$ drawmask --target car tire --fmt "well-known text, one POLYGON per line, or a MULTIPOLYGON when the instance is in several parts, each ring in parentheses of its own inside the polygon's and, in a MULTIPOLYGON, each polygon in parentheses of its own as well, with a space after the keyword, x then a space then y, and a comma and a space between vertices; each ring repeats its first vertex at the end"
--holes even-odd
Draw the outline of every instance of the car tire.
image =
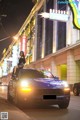
POLYGON ((16 93, 14 99, 14 103, 17 107, 22 108, 23 108, 23 104, 18 94, 19 93, 16 93))
POLYGON ((7 98, 7 99, 11 104, 13 101, 13 100, 9 93, 9 88, 8 86, 7 98))
POLYGON ((19 105, 18 94, 16 92, 13 102, 14 100, 14 104, 18 106, 19 105))
POLYGON ((79 96, 79 92, 77 87, 76 86, 73 90, 73 92, 75 96, 79 96))
POLYGON ((67 109, 67 108, 69 104, 69 102, 64 102, 59 104, 58 104, 60 109, 67 109))

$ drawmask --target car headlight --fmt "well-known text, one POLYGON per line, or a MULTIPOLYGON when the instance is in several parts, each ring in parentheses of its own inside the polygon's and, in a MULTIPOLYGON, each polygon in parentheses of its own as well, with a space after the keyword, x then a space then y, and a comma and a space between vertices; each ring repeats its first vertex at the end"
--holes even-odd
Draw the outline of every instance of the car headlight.
POLYGON ((66 81, 63 81, 64 91, 64 92, 68 92, 69 94, 70 90, 69 85, 66 81))
POLYGON ((22 80, 20 84, 21 87, 29 87, 29 82, 26 80, 22 80))
POLYGON ((65 88, 69 87, 68 83, 65 81, 63 81, 63 85, 65 88))
POLYGON ((28 81, 24 79, 22 81, 21 79, 20 86, 20 90, 23 92, 31 92, 32 91, 32 87, 31 89, 30 85, 29 81, 28 81))

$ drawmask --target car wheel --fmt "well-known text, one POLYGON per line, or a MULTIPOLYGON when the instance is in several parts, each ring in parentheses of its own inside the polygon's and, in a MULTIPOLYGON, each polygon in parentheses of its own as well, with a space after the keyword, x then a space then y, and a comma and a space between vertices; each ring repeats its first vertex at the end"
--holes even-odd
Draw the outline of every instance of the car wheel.
POLYGON ((13 99, 15 105, 17 105, 18 107, 19 102, 17 92, 14 97, 14 101, 13 99))
POLYGON ((73 90, 73 92, 75 96, 79 96, 79 93, 78 88, 75 87, 73 90))
POLYGON ((12 103, 13 101, 13 100, 9 93, 9 89, 8 87, 7 99, 8 101, 12 103))
POLYGON ((67 108, 69 104, 69 102, 64 102, 60 104, 58 104, 59 106, 59 108, 63 109, 67 109, 67 108))
POLYGON ((16 93, 14 99, 14 103, 17 107, 22 108, 23 108, 23 104, 18 94, 19 93, 16 93))

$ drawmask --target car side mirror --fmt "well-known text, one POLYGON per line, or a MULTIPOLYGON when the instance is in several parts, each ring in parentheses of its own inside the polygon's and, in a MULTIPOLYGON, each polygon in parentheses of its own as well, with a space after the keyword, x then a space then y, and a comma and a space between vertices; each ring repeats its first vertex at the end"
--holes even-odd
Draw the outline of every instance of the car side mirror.
POLYGON ((54 77, 55 79, 59 79, 59 77, 55 76, 54 77))

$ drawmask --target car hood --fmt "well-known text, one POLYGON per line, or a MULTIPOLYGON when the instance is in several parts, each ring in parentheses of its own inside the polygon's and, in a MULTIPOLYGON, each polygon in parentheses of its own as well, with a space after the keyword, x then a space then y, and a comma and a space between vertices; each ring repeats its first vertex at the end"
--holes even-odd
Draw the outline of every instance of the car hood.
POLYGON ((64 82, 58 79, 50 78, 37 78, 39 79, 34 79, 30 80, 31 84, 36 88, 36 87, 39 88, 47 88, 51 89, 62 88, 64 87, 63 83, 64 82))

